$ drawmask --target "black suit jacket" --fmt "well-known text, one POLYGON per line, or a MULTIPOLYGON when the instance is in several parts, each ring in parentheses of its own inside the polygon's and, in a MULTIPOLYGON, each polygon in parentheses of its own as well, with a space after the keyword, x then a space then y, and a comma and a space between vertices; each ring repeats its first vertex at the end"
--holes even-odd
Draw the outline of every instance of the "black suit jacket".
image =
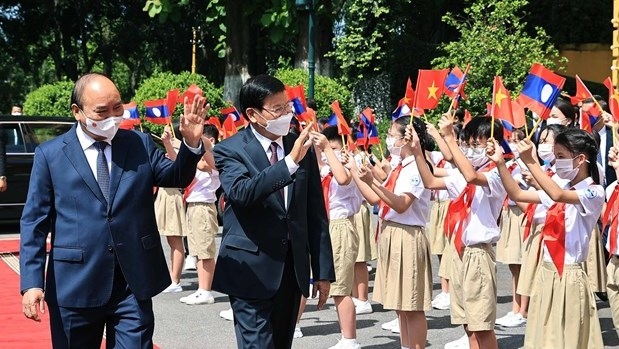
MULTIPOLYGON (((213 289, 239 298, 266 299, 273 297, 279 286, 283 273, 289 242, 291 246, 297 282, 303 294, 309 297, 310 264, 314 280, 334 280, 333 258, 326 212, 320 182, 320 177, 315 154, 310 151, 299 164, 299 169, 291 176, 283 159, 271 166, 264 150, 249 127, 236 135, 216 145, 214 149, 215 160, 226 201, 223 218, 223 236, 214 274, 213 289), (278 191, 288 185, 288 206, 287 211, 278 191)), ((285 155, 289 153, 297 136, 290 134, 283 138, 285 155)))
POLYGON ((6 170, 6 136, 3 128, 0 124, 0 176, 5 176, 7 175, 6 170))

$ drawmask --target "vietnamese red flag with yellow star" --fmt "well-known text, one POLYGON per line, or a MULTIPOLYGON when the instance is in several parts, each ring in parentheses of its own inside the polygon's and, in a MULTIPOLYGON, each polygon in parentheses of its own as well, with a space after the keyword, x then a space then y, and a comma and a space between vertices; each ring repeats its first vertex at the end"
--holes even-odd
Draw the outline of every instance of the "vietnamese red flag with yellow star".
POLYGON ((603 84, 608 88, 609 92, 608 105, 610 111, 615 121, 619 123, 619 94, 615 89, 612 82, 611 78, 607 77, 603 84))
POLYGON ((413 108, 424 109, 434 109, 438 106, 439 100, 444 91, 445 80, 449 72, 449 69, 443 69, 439 70, 419 70, 417 81, 417 86, 414 99, 413 108))
POLYGON ((512 112, 512 107, 510 93, 505 87, 500 76, 495 76, 493 86, 493 94, 492 103, 490 111, 491 116, 497 119, 508 122, 510 125, 514 126, 514 122, 512 112))

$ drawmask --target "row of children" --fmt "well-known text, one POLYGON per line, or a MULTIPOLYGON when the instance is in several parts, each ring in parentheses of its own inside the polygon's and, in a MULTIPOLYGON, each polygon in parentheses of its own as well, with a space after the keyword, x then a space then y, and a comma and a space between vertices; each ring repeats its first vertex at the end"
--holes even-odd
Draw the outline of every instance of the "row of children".
MULTIPOLYGON (((513 275, 513 311, 498 320, 498 324, 509 327, 527 324, 524 348, 603 348, 602 337, 592 290, 606 291, 599 223, 605 200, 603 177, 596 161, 599 157, 599 141, 590 133, 549 121, 539 136, 539 149, 521 133, 515 132, 509 144, 515 158, 506 164, 501 146, 503 133, 501 125, 486 117, 474 118, 456 135, 451 116, 444 116, 439 123, 440 132, 418 119, 403 117, 395 120, 389 130, 386 142, 391 158, 391 169, 370 165, 376 161, 337 152, 343 145, 335 129, 324 131, 329 147, 319 135, 314 135, 317 148, 325 153, 324 179, 331 180, 325 203, 330 215, 337 283, 345 283, 352 278, 352 268, 344 262, 351 258, 338 246, 345 244, 354 245, 357 241, 349 219, 360 201, 359 192, 370 205, 379 204, 378 261, 373 300, 397 312, 402 348, 423 348, 426 344, 427 324, 424 312, 433 307, 450 307, 452 324, 463 324, 467 336, 449 344, 445 348, 497 348, 495 332, 497 294, 496 260, 508 264, 513 275), (439 274, 442 278, 442 292, 431 302, 432 281, 430 252, 442 255, 439 274), (429 131, 443 155, 430 153, 427 145, 429 131), (424 234, 429 220, 431 235, 424 234), (352 210, 337 212, 344 205, 352 210)), ((343 340, 332 348, 356 348, 353 313, 345 297, 351 293, 344 287, 343 300, 336 300, 343 340)), ((619 309, 615 274, 619 263, 614 256, 609 265, 609 297, 613 309, 619 309)), ((612 147, 606 157, 610 166, 619 167, 616 148, 612 147)), ((612 244, 611 254, 616 253, 616 243, 612 244)))

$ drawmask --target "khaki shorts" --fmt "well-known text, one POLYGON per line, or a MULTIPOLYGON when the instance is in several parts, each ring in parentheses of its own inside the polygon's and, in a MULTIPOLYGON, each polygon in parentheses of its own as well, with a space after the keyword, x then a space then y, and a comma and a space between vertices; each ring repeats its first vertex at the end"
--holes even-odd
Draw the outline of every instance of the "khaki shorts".
POLYGON ((331 283, 330 292, 330 296, 347 296, 351 294, 353 284, 354 270, 354 266, 357 256, 358 251, 359 237, 354 229, 352 217, 342 219, 334 219, 330 221, 329 228, 330 237, 332 245, 333 257, 336 281, 331 283))
POLYGON ((186 223, 188 242, 189 254, 195 256, 199 259, 214 259, 216 256, 216 249, 215 238, 218 231, 217 212, 216 207, 214 203, 187 203, 186 223))
POLYGON ((359 247, 356 262, 367 262, 376 259, 375 252, 376 248, 375 247, 376 244, 371 229, 371 219, 370 210, 366 203, 362 204, 358 213, 353 216, 354 220, 355 228, 359 237, 359 247))
POLYGON ((610 305, 612 316, 613 321, 615 328, 619 328, 619 258, 615 255, 613 255, 610 260, 607 266, 606 273, 607 271, 607 282, 606 287, 610 305))
POLYGON ((467 246, 463 253, 462 261, 459 262, 459 256, 457 252, 452 255, 454 262, 450 282, 451 318, 452 324, 460 324, 467 325, 470 332, 494 330, 496 318, 497 290, 495 252, 490 244, 479 244, 472 246, 467 246))

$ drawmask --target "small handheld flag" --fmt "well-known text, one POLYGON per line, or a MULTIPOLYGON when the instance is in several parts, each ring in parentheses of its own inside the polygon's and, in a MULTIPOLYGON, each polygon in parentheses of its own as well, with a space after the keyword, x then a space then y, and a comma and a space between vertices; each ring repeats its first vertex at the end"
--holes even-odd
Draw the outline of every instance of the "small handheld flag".
POLYGON ((442 69, 440 70, 419 70, 413 108, 424 109, 434 109, 438 106, 439 100, 444 91, 445 80, 449 71, 448 69, 442 69))
POLYGON ((537 114, 540 118, 544 120, 548 118, 551 110, 555 103, 565 82, 566 79, 556 74, 538 63, 534 63, 528 75, 525 80, 523 88, 517 100, 519 104, 537 114))
POLYGON ((166 125, 170 123, 171 117, 171 113, 170 113, 165 99, 158 99, 156 100, 146 101, 143 103, 146 109, 145 113, 145 117, 147 121, 157 124, 166 125))

